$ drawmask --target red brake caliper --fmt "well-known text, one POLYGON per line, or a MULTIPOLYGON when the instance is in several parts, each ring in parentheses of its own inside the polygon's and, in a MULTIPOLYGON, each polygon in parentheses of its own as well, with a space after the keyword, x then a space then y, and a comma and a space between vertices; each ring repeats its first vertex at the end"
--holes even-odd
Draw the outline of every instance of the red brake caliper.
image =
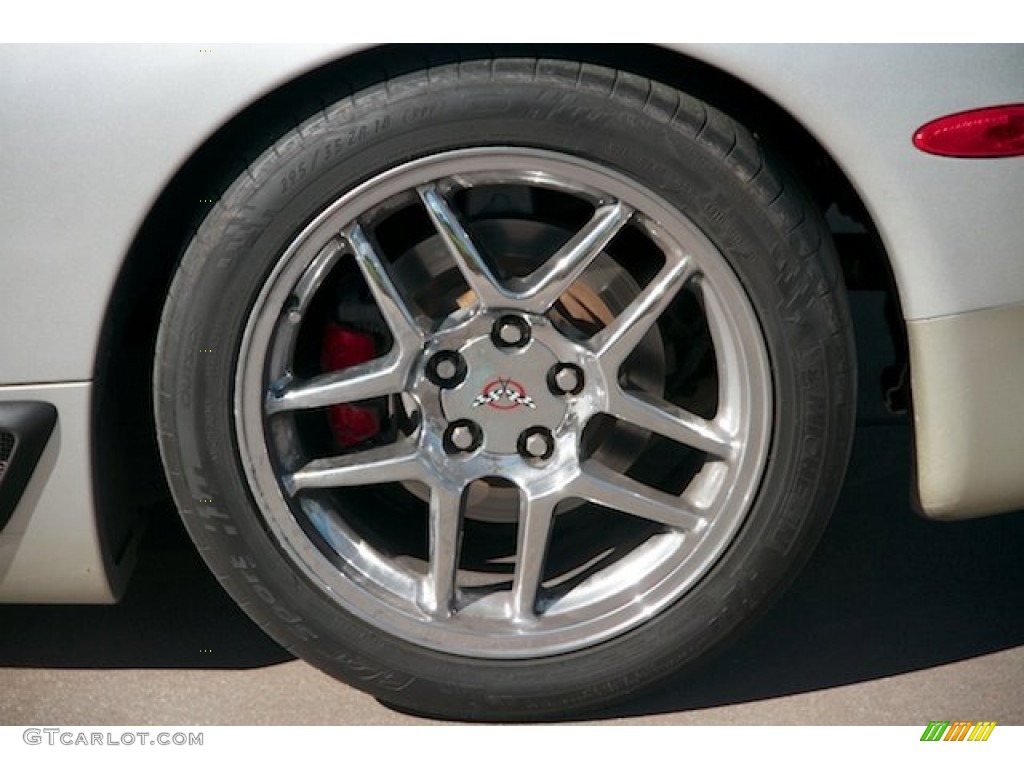
MULTIPOLYGON (((371 334, 328 323, 325 331, 321 355, 321 365, 325 372, 342 370, 373 359, 376 355, 375 341, 371 334)), ((377 435, 380 430, 379 414, 374 408, 342 404, 329 407, 327 416, 330 428, 336 442, 345 447, 356 445, 377 435)))

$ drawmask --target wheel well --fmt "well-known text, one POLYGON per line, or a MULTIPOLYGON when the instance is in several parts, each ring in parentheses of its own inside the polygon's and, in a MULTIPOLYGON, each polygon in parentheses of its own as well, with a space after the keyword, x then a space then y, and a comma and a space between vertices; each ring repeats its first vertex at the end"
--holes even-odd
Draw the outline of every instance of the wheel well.
POLYGON ((835 208, 854 229, 835 236, 848 287, 885 291, 889 308, 889 329, 898 358, 906 346, 902 339, 902 318, 889 262, 866 209, 855 190, 821 145, 790 115, 751 86, 719 70, 668 49, 646 45, 419 45, 390 45, 367 50, 312 71, 262 97, 222 126, 184 163, 152 207, 128 251, 105 316, 94 374, 94 476, 101 534, 115 561, 125 551, 150 509, 166 515, 170 497, 163 477, 156 440, 151 391, 152 364, 160 313, 178 261, 209 207, 240 173, 244 172, 259 150, 324 106, 381 80, 428 67, 474 59, 508 56, 563 58, 612 67, 654 79, 687 92, 715 106, 751 128, 771 146, 804 183, 823 211, 835 208))

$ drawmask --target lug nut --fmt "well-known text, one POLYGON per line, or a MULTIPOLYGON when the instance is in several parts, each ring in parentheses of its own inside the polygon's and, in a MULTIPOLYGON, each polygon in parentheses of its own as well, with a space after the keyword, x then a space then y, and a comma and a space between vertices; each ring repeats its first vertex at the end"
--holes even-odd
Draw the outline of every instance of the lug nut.
POLYGON ((446 451, 450 453, 466 453, 477 449, 482 442, 483 434, 479 426, 470 420, 459 420, 449 424, 444 435, 444 446, 446 451))
POLYGON ((510 345, 514 345, 520 343, 523 338, 523 334, 520 328, 515 323, 507 323, 502 325, 499 331, 500 340, 510 345))
POLYGON ((492 340, 496 346, 504 348, 524 347, 530 341, 530 326, 524 318, 514 315, 506 315, 499 318, 493 326, 491 336, 492 340))
POLYGON ((576 395, 582 391, 584 384, 583 371, 576 365, 568 363, 559 363, 549 371, 547 381, 549 388, 554 395, 576 395))
POLYGON ((524 458, 546 460, 551 456, 554 450, 554 440, 550 431, 542 427, 533 427, 524 431, 519 437, 518 446, 519 452, 524 458))
POLYGON ((549 447, 547 440, 540 434, 532 434, 524 441, 524 446, 528 454, 533 457, 538 458, 544 455, 548 451, 549 447))
POLYGON ((453 360, 446 358, 437 362, 434 368, 436 374, 441 380, 449 381, 455 377, 457 373, 457 366, 453 360))
POLYGON ((426 369, 426 376, 435 385, 445 389, 451 389, 462 383, 467 373, 467 367, 465 361, 459 353, 454 351, 442 351, 435 354, 428 362, 426 369))
POLYGON ((464 451, 468 450, 472 447, 474 440, 473 434, 467 426, 461 425, 452 429, 449 438, 454 447, 464 451))

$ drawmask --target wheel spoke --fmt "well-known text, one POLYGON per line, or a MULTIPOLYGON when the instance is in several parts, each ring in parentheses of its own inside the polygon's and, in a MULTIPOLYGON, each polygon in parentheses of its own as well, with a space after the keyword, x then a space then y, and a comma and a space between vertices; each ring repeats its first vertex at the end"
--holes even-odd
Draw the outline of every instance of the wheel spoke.
POLYGON ((629 220, 634 210, 622 202, 597 207, 589 222, 548 261, 531 276, 509 281, 523 310, 543 315, 566 292, 629 220))
POLYGON ((355 224, 344 233, 351 245, 358 265, 382 314, 392 333, 396 346, 402 354, 407 356, 422 346, 428 324, 425 318, 413 314, 374 248, 359 225, 355 224))
POLYGON ((642 339, 677 295, 679 290, 697 273, 691 258, 684 257, 666 263, 640 296, 635 300, 610 324, 592 338, 589 343, 590 348, 601 358, 605 365, 615 369, 608 372, 615 378, 619 366, 642 339))
POLYGON ((461 539, 461 526, 464 504, 464 489, 451 487, 439 483, 431 488, 429 515, 429 572, 425 584, 424 602, 429 613, 441 619, 451 614, 455 586, 455 575, 458 567, 461 539))
POLYGON ((691 508, 683 499, 647 486, 621 474, 615 472, 594 461, 587 461, 583 468, 583 472, 570 484, 567 493, 615 510, 661 523, 672 528, 698 532, 707 525, 707 519, 691 508))
POLYGON ((473 241, 444 197, 438 190, 436 186, 431 184, 419 188, 418 193, 435 227, 445 244, 451 256, 480 304, 485 307, 495 307, 509 304, 510 295, 501 289, 499 281, 490 269, 473 241))
POLYGON ((265 404, 266 412, 271 415, 283 411, 316 408, 368 399, 402 391, 406 383, 408 363, 394 350, 389 355, 339 371, 322 374, 298 383, 292 383, 279 392, 271 391, 267 396, 265 404))
POLYGON ((267 368, 271 379, 279 381, 288 375, 304 317, 314 297, 328 275, 335 266, 345 250, 341 237, 335 235, 322 247, 305 270, 293 288, 278 320, 275 331, 267 356, 267 368))
POLYGON ((535 614, 536 598, 543 574, 550 535, 555 504, 557 500, 554 496, 532 497, 521 491, 517 552, 512 598, 513 618, 520 620, 532 618, 535 614))
POLYGON ((316 292, 321 286, 324 280, 337 263, 343 251, 343 244, 340 238, 335 237, 321 249, 302 275, 296 284, 292 294, 295 304, 292 309, 303 315, 306 311, 316 292))
POLYGON ((608 413, 615 417, 717 458, 728 460, 734 456, 735 448, 731 437, 713 421, 709 421, 670 403, 653 398, 643 393, 625 393, 618 386, 613 386, 609 395, 608 413))
MULTIPOLYGON (((314 408, 361 400, 399 392, 405 388, 408 368, 425 339, 427 321, 411 311, 361 227, 355 223, 343 233, 381 313, 392 333, 394 345, 389 355, 339 371, 324 373, 300 382, 289 382, 284 389, 268 393, 265 405, 268 414, 291 410, 314 408)), ((337 250, 325 248, 302 277, 295 291, 297 303, 294 312, 304 312, 314 292, 337 259, 337 250)))
POLYGON ((409 480, 423 479, 424 471, 414 446, 406 441, 355 453, 311 461, 292 474, 283 476, 283 484, 291 496, 304 489, 341 487, 409 480))

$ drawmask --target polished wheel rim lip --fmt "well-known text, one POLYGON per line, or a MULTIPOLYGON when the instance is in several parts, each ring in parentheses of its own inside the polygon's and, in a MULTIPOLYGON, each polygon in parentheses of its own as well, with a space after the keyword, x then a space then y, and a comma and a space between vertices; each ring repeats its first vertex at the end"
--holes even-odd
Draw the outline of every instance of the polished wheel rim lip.
MULTIPOLYGON (((268 528, 286 555, 328 598, 370 624, 413 643, 449 653, 482 658, 523 658, 548 656, 588 647, 638 626, 684 595, 718 560, 748 515, 766 464, 773 406, 768 355, 756 314, 740 282, 720 252, 691 221, 646 188, 620 174, 567 154, 524 148, 488 147, 441 153, 396 167, 362 184, 330 205, 290 243, 266 280, 246 322, 236 371, 234 402, 236 437, 250 489, 268 528), (451 577, 451 567, 431 567, 435 555, 450 547, 451 521, 432 516, 432 558, 426 574, 413 573, 375 551, 317 499, 301 494, 301 471, 281 472, 268 447, 270 418, 295 406, 286 400, 293 382, 267 373, 285 370, 293 350, 281 328, 308 302, 333 264, 361 249, 359 220, 394 198, 416 191, 428 207, 453 189, 493 183, 533 184, 584 197, 598 210, 624 205, 666 255, 665 267, 622 316, 633 312, 638 324, 688 283, 700 291, 718 364, 719 408, 712 421, 724 455, 708 462, 674 504, 687 523, 657 535, 553 604, 536 606, 529 593, 539 578, 516 580, 503 596, 470 604, 438 604, 436 582, 451 577), (296 518, 304 513, 337 555, 328 559, 296 518), (665 286, 672 292, 662 304, 655 294, 665 286)), ((701 437, 685 417, 641 398, 625 396, 609 373, 616 335, 626 341, 614 354, 623 359, 638 339, 629 322, 582 343, 558 340, 559 333, 539 319, 533 332, 556 349, 554 357, 580 367, 589 385, 581 407, 555 427, 555 455, 541 467, 530 467, 520 455, 485 455, 492 476, 513 478, 525 500, 519 526, 521 551, 544 536, 560 491, 632 514, 631 505, 657 510, 663 498, 614 473, 572 462, 583 420, 600 411, 659 432, 701 437)), ((477 329, 500 311, 513 310, 529 318, 550 299, 550 286, 520 285, 496 289, 490 276, 461 263, 467 282, 491 308, 474 307, 448 329, 415 337, 416 319, 396 300, 384 316, 406 316, 390 354, 369 364, 380 382, 425 404, 419 370, 434 349, 446 345, 461 332, 478 339, 477 329)), ((431 487, 431 510, 458 503, 459 485, 481 468, 450 481, 453 462, 427 425, 438 414, 427 409, 414 451, 395 449, 380 479, 419 478, 431 487)), ((384 277, 375 293, 379 308, 391 301, 384 277)), ((364 278, 373 283, 372 254, 362 262, 364 278)), ((372 395, 355 389, 349 389, 348 402, 372 395)), ((442 234, 447 223, 435 214, 434 222, 442 234)))

